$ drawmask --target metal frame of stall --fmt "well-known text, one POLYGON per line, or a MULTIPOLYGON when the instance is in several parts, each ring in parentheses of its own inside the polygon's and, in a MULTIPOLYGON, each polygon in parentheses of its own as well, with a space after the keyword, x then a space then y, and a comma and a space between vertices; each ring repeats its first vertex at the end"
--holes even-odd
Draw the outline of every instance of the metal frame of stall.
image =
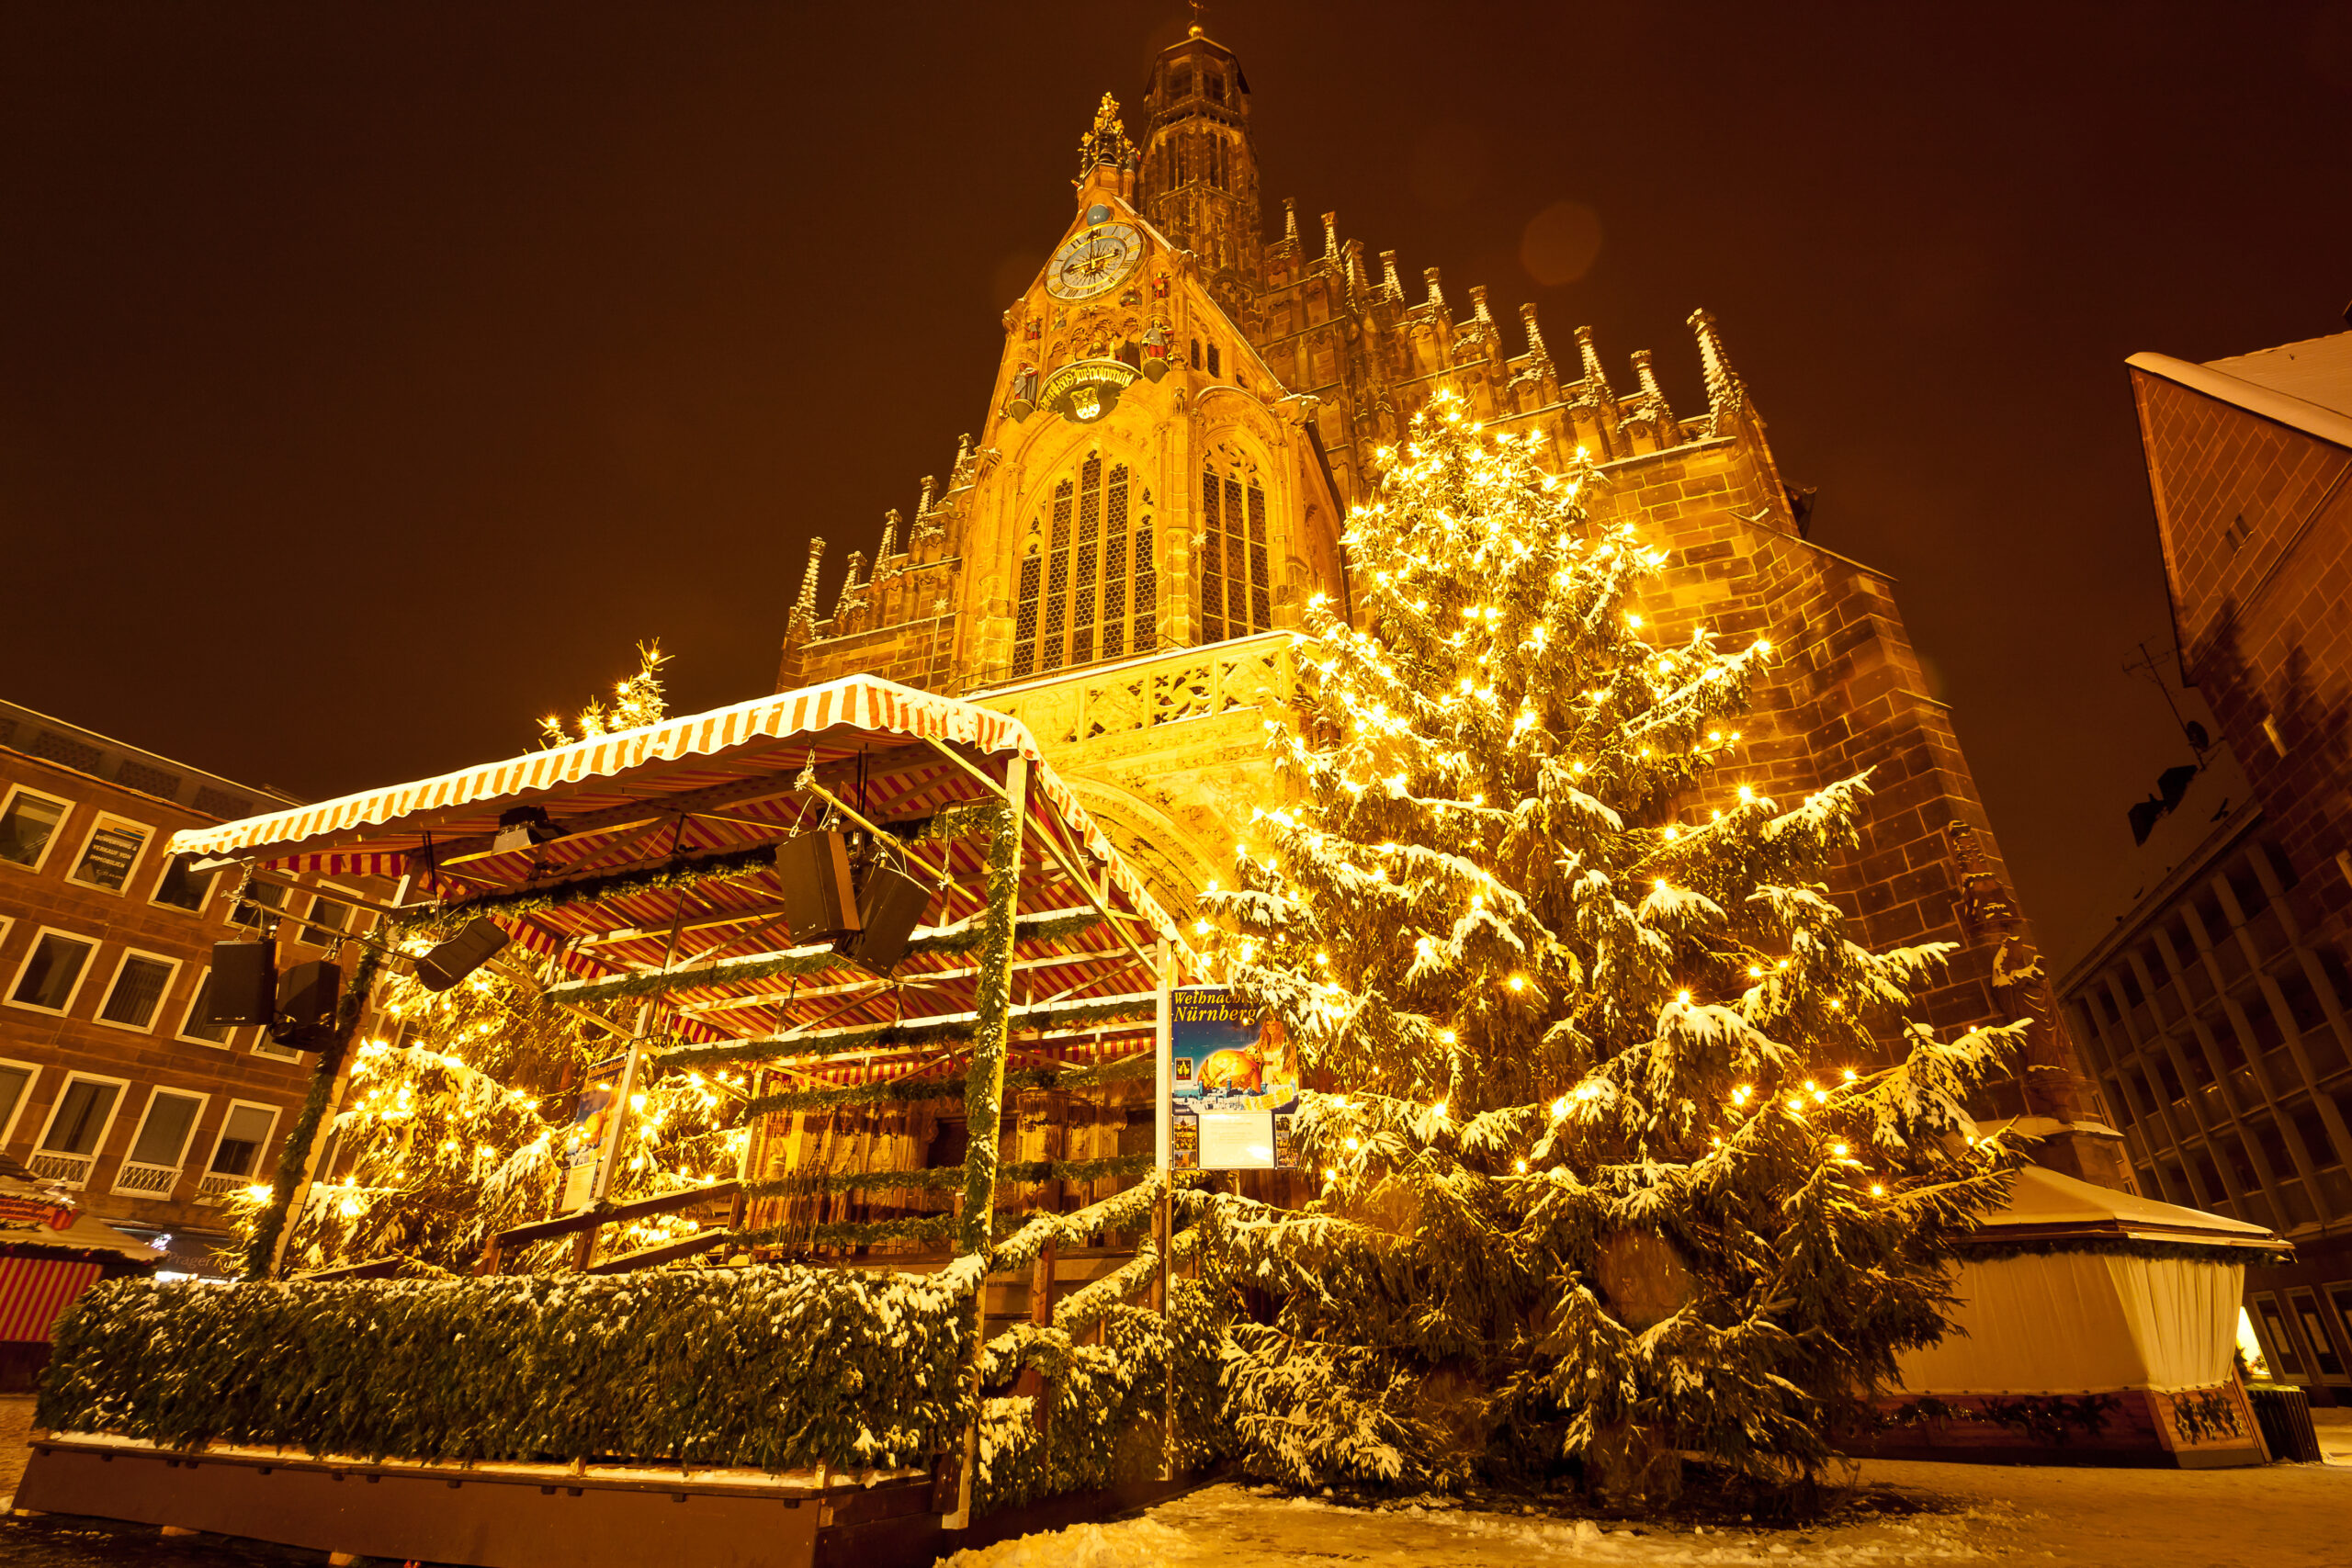
MULTIPOLYGON (((173 852, 238 863, 248 879, 311 890, 378 912, 374 946, 405 917, 486 915, 564 977, 541 987, 548 1006, 637 998, 634 1025, 605 1024, 628 1045, 620 1105, 657 1040, 680 1059, 751 1061, 801 1089, 929 1077, 965 1098, 970 1117, 953 1253, 989 1254, 996 1213, 999 1132, 1009 1064, 1030 1079, 1120 1067, 1154 1081, 1159 1102, 1151 1267, 1113 1282, 1165 1311, 1171 1235, 1165 1127, 1168 994, 1182 966, 1198 972, 1176 926, 1014 719, 971 705, 858 676, 431 779, 175 836, 173 852), (887 975, 864 969, 826 944, 794 945, 786 931, 775 848, 820 824, 862 828, 935 889, 925 919, 887 975), (319 885, 322 878, 397 878, 397 893, 379 903, 319 885)), ((933 1476, 931 1509, 950 1530, 971 1524, 978 1426, 933 1476)), ((593 1231, 619 1212, 597 1203, 500 1237, 503 1249, 575 1233, 584 1265, 593 1231)), ((301 1156, 302 1180, 279 1201, 299 1210, 347 1071, 346 1053, 322 1051, 328 1114, 301 1156)), ((1040 1225, 1032 1321, 1053 1322, 1053 1239, 1086 1214, 1040 1225)), ((655 1267, 734 1239, 725 1234, 607 1261, 605 1267, 655 1267)), ((730 1197, 741 1222, 741 1179, 633 1208, 730 1197)), ((977 1393, 988 1303, 985 1284, 973 1305, 972 1374, 977 1393)), ((365 1018, 346 1008, 340 1044, 365 1018)), ((537 983, 514 964, 495 959, 512 979, 537 983)))

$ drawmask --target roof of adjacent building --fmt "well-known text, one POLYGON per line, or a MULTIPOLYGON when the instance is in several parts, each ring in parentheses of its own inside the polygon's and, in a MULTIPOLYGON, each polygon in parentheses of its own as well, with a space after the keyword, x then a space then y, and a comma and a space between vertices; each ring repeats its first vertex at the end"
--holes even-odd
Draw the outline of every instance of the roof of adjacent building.
POLYGON ((0 697, 0 746, 177 805, 215 819, 234 819, 271 807, 299 805, 297 797, 273 788, 241 783, 0 697))
POLYGON ((2134 355, 2126 362, 2132 368, 2164 378, 2339 446, 2352 448, 2352 331, 2199 364, 2152 352, 2134 355))

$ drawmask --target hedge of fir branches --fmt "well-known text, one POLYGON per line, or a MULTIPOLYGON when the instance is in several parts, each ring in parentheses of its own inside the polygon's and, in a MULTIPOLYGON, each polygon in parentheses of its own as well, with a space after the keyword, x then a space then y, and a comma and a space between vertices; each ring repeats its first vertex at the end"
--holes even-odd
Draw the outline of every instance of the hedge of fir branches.
POLYGON ((112 1281, 88 1292, 60 1323, 37 1414, 52 1431, 103 1431, 172 1446, 268 1445, 378 1460, 557 1461, 611 1460, 782 1471, 826 1463, 842 1470, 922 1464, 960 1431, 971 1410, 966 1316, 981 1265, 969 1258, 929 1277, 783 1267, 649 1272, 624 1278, 535 1277, 273 1285, 112 1281))

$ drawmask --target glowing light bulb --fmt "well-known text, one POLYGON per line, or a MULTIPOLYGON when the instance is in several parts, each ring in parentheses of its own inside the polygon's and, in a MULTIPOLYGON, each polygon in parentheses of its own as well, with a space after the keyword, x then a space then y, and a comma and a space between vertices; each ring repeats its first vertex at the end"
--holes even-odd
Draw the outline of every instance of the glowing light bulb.
POLYGON ((1883 1196, 1885 1190, 1883 1184, 1873 1183, 1871 1188, 1871 1196, 1883 1196))
POLYGON ((1857 1079, 1858 1074, 1855 1069, 1849 1067, 1843 1070, 1842 1077, 1845 1081, 1851 1082, 1857 1079))
POLYGON ((1571 1102, 1569 1097, 1564 1096, 1553 1102, 1550 1110, 1555 1120, 1564 1118, 1570 1108, 1571 1102))
POLYGON ((1448 1106, 1446 1101, 1441 1100, 1432 1105, 1431 1111, 1434 1116, 1442 1120, 1446 1117, 1448 1106))
POLYGON ((1527 1169, 1527 1163, 1525 1159, 1521 1158, 1515 1161, 1516 1171, 1520 1174, 1525 1174, 1527 1169))
POLYGON ((1849 1145, 1841 1141, 1833 1145, 1833 1154, 1837 1156, 1842 1158, 1848 1156, 1849 1150, 1849 1145))
POLYGON ((1744 1105, 1753 1092, 1751 1086, 1741 1085, 1735 1088, 1732 1098, 1736 1104, 1744 1105))
POLYGON ((1512 991, 1517 992, 1524 990, 1526 984, 1524 976, 1518 975, 1514 975, 1509 977, 1508 986, 1512 991))

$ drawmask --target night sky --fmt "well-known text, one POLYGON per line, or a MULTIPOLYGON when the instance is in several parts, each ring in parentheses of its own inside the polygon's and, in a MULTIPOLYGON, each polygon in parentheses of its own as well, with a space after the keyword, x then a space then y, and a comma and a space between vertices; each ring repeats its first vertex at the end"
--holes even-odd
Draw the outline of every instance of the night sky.
MULTIPOLYGON (((765 693, 808 534, 831 539, 829 581, 980 423, 1008 303, 1069 220, 1075 141, 1106 87, 1134 108, 1148 60, 1187 20, 1178 5, 71 6, 17 2, 0 14, 0 694, 170 756, 316 798, 514 753, 532 744, 535 716, 610 686, 642 636, 671 649, 673 713, 765 693)), ((2171 636, 2123 358, 2144 348, 2201 360, 2343 329, 2352 261, 2352 6, 2042 5, 2023 7, 1213 5, 1206 21, 1249 72, 1271 230, 1284 195, 1419 273, 1488 287, 1515 353, 1517 303, 1535 299, 1557 354, 1589 322, 1621 389, 1647 346, 1679 410, 1703 408, 1685 315, 1713 310, 1793 482, 1819 487, 1815 540, 1894 574, 1912 635, 1955 719, 2026 903, 2049 935, 2106 919, 2130 802, 2187 752, 2156 690, 2120 666, 2171 636), (1600 240, 1580 277, 1539 284, 1522 254, 1531 222, 1538 233, 1600 240)))

